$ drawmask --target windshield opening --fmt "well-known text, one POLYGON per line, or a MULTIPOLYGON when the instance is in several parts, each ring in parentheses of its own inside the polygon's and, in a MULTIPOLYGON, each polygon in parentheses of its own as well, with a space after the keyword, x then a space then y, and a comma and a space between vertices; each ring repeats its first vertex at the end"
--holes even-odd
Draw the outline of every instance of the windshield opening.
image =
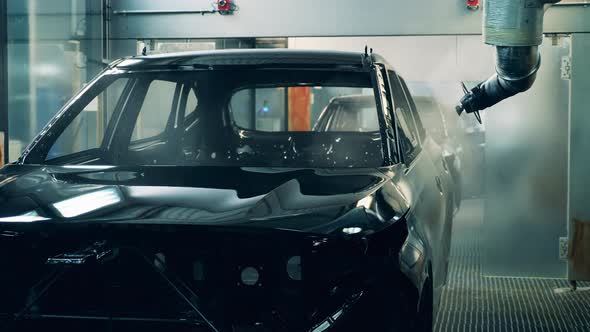
POLYGON ((379 124, 379 118, 370 72, 322 70, 247 70, 239 70, 175 71, 124 73, 108 73, 65 108, 61 115, 47 130, 24 159, 25 163, 65 165, 111 165, 140 166, 151 165, 270 167, 308 168, 379 167, 385 162, 379 124))

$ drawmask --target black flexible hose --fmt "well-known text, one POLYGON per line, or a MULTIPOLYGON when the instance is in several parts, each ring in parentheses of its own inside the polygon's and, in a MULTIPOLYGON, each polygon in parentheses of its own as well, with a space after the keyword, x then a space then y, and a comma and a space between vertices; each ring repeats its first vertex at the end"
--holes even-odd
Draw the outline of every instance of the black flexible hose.
POLYGON ((486 81, 479 84, 461 99, 460 103, 457 107, 458 114, 464 112, 471 113, 486 109, 506 99, 530 89, 535 81, 541 62, 538 46, 516 47, 508 47, 498 46, 496 49, 496 73, 486 81))

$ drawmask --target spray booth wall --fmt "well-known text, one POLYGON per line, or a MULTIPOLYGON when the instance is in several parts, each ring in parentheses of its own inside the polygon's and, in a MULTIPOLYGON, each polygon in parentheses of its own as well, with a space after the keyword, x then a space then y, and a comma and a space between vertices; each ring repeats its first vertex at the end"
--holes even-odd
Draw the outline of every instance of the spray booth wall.
POLYGON ((100 51, 100 28, 101 24, 100 1, 74 0, 7 0, 8 102, 10 151, 9 160, 15 161, 23 149, 67 100, 103 67, 100 51))

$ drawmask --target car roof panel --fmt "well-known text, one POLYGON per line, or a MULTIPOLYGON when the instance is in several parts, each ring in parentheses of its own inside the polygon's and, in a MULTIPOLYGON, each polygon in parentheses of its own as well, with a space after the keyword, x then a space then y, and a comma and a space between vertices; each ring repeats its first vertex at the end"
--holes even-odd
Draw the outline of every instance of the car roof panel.
MULTIPOLYGON (((181 66, 253 66, 276 65, 292 65, 303 66, 307 65, 314 66, 320 65, 333 66, 350 66, 361 67, 363 64, 363 59, 364 53, 332 51, 303 50, 281 49, 235 49, 233 50, 223 50, 173 53, 143 56, 137 56, 128 58, 117 64, 117 68, 140 69, 154 67, 181 66)), ((374 61, 387 64, 385 60, 377 54, 371 54, 374 61)))

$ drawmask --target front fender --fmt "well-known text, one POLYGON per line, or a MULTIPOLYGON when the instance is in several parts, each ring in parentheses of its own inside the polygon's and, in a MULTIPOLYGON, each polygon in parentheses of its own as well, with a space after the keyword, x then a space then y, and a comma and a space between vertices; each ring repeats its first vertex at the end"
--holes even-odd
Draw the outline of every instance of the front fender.
POLYGON ((420 293, 423 288, 424 283, 428 277, 428 262, 426 252, 426 247, 424 242, 420 237, 413 226, 408 225, 408 236, 401 249, 399 256, 401 272, 409 279, 420 293))

